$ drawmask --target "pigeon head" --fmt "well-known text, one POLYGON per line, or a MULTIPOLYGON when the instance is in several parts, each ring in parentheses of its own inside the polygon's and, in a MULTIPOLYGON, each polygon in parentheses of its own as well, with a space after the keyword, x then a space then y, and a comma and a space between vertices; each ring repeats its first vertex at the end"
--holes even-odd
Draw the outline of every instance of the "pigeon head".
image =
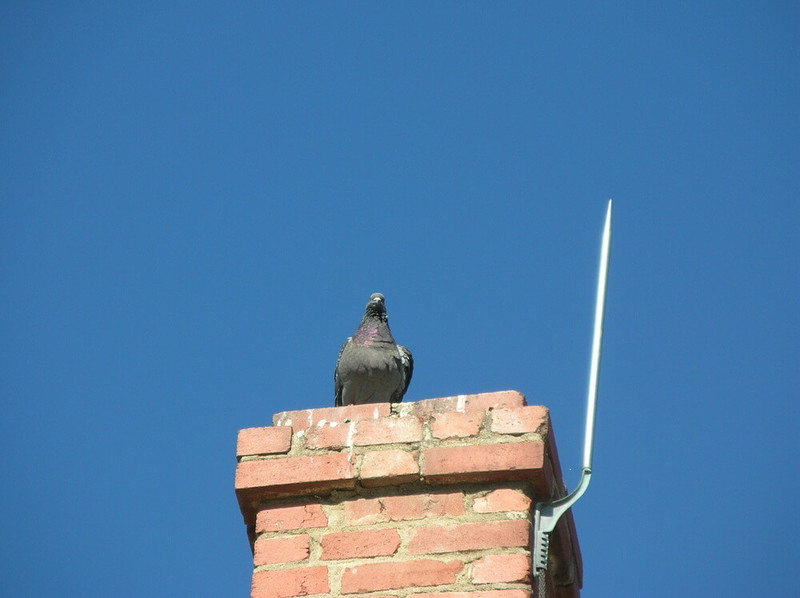
POLYGON ((380 293, 373 293, 365 307, 365 318, 377 318, 383 321, 387 321, 387 315, 384 296, 380 293))

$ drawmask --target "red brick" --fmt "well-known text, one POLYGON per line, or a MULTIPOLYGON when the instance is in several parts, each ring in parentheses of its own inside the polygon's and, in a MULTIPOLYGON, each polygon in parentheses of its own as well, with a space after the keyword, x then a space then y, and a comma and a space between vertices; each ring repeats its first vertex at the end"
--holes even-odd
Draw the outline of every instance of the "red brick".
POLYGON ((485 413, 488 409, 503 406, 512 408, 525 406, 525 397, 517 391, 501 391, 496 392, 466 395, 462 395, 424 400, 413 403, 413 412, 416 417, 426 420, 434 413, 459 412, 476 412, 485 413))
POLYGON ((548 425, 548 417, 549 413, 547 408, 540 406, 530 406, 512 409, 506 408, 499 408, 492 411, 492 416, 491 431, 496 433, 515 434, 542 431, 546 433, 548 425))
POLYGON ((494 590, 466 592, 450 592, 428 593, 418 593, 410 594, 408 598, 530 598, 532 593, 528 590, 512 589, 510 590, 494 590))
POLYGON ((521 492, 510 489, 499 489, 491 492, 483 497, 476 498, 473 505, 473 510, 478 513, 487 513, 505 511, 529 511, 531 504, 531 499, 521 492))
POLYGON ((422 426, 420 420, 414 417, 387 417, 374 420, 363 420, 356 423, 356 433, 354 437, 354 446, 365 446, 383 444, 421 442, 422 438, 422 426))
POLYGON ((484 393, 467 396, 466 407, 467 412, 473 411, 486 412, 487 410, 502 407, 522 407, 526 405, 526 401, 523 394, 517 391, 497 391, 499 392, 484 393))
POLYGON ((354 423, 324 422, 326 423, 319 423, 307 429, 305 435, 305 447, 312 449, 340 449, 348 446, 354 423))
POLYGON ((428 554, 493 548, 514 547, 527 547, 529 543, 530 529, 530 522, 525 519, 471 523, 448 526, 432 526, 415 528, 412 533, 408 548, 411 554, 428 554))
POLYGON ((237 457, 253 455, 270 454, 283 454, 288 453, 291 447, 292 433, 292 427, 267 427, 247 428, 239 431, 237 439, 237 457))
POLYGON ((307 504, 290 506, 268 507, 260 510, 256 519, 256 533, 325 527, 329 524, 327 518, 319 504, 307 504))
POLYGON ((333 482, 332 487, 348 487, 353 485, 342 482, 354 479, 354 471, 347 454, 343 453, 337 453, 304 457, 292 457, 277 459, 265 459, 240 462, 237 466, 236 471, 235 486, 237 490, 251 488, 293 486, 311 486, 327 482, 333 482))
POLYGON ((471 437, 479 434, 484 414, 483 412, 473 412, 465 413, 452 412, 448 413, 434 414, 431 423, 431 431, 434 438, 442 439, 471 437))
POLYGON ((272 571, 258 571, 253 574, 251 590, 251 598, 285 598, 318 594, 328 594, 330 590, 328 582, 328 572, 326 566, 292 569, 284 569, 272 571))
POLYGON ((495 444, 432 448, 424 450, 424 461, 423 474, 427 479, 443 482, 476 481, 487 481, 507 479, 518 479, 543 478, 544 454, 544 442, 537 441, 495 444))
POLYGON ((409 482, 419 478, 419 467, 417 461, 417 453, 398 449, 394 450, 376 451, 365 454, 361 466, 360 477, 364 486, 391 485, 409 482))
POLYGON ((345 525, 363 525, 396 521, 411 520, 449 515, 457 516, 464 514, 463 493, 457 492, 442 494, 427 494, 403 496, 393 496, 370 499, 360 499, 345 503, 345 525))
POLYGON ((309 537, 306 533, 298 536, 270 538, 260 537, 256 539, 254 550, 254 565, 257 566, 278 563, 286 563, 305 560, 309 557, 309 537))
POLYGON ((522 582, 529 583, 531 579, 531 560, 526 554, 496 554, 486 556, 473 563, 472 582, 477 583, 503 583, 522 582))
POLYGON ((344 524, 348 526, 355 525, 369 525, 389 521, 384 513, 384 508, 381 499, 375 499, 360 499, 349 501, 344 504, 344 524))
POLYGON ((321 541, 322 549, 322 560, 329 560, 351 558, 366 558, 378 556, 387 556, 395 554, 400 544, 400 537, 396 529, 381 529, 377 530, 369 530, 331 533, 323 536, 321 541))
POLYGON ((391 403, 375 403, 374 404, 352 405, 341 407, 311 409, 305 410, 280 412, 273 415, 273 426, 292 426, 295 431, 309 428, 323 421, 342 423, 389 416, 391 412, 391 403))
POLYGON ((463 568, 463 561, 455 560, 446 562, 432 559, 421 560, 364 564, 348 568, 343 572, 341 590, 342 594, 362 593, 390 589, 444 585, 455 583, 456 576, 463 568))

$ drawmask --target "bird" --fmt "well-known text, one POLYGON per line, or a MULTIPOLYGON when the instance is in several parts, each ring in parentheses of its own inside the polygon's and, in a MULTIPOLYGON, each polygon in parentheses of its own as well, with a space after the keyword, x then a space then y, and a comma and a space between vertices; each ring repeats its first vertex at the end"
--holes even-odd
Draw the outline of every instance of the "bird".
POLYGON ((401 402, 408 388, 412 377, 414 364, 412 354, 406 347, 396 344, 389 327, 384 294, 373 293, 366 304, 363 318, 353 336, 347 338, 340 348, 334 372, 335 406, 353 405, 386 402, 401 402))

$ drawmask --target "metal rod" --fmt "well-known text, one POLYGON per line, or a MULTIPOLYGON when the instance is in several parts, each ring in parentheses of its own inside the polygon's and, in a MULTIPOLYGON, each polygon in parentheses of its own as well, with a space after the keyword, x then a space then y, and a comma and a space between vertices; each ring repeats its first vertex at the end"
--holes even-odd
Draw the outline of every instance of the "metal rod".
POLYGON ((581 497, 588 487, 592 474, 591 464, 596 403, 603 323, 605 296, 611 234, 611 221, 612 201, 609 199, 602 241, 597 293, 587 408, 587 414, 583 464, 581 478, 577 487, 568 496, 548 502, 537 502, 534 509, 532 556, 533 578, 539 578, 547 570, 549 554, 549 534, 553 532, 561 516, 581 497))
POLYGON ((591 471, 592 463, 592 456, 599 368, 602 340, 604 310, 611 232, 612 200, 609 198, 603 234, 598 278, 592 350, 588 391, 583 466, 584 470, 591 471))

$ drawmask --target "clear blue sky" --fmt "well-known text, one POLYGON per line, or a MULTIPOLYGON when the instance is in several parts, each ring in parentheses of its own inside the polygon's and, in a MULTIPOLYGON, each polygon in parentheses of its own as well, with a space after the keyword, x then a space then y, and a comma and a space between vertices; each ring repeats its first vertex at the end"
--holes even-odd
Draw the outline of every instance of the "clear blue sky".
POLYGON ((551 409, 568 485, 578 482, 597 258, 606 200, 616 201, 593 485, 574 509, 585 566, 584 597, 789 596, 796 587, 798 470, 800 187, 800 8, 793 2, 605 3, 221 3, 193 2, 5 3, 0 11, 0 244, 2 251, 0 400, 0 592, 5 596, 219 597, 248 595, 251 556, 233 490, 236 430, 268 424, 275 411, 333 405, 332 371, 339 345, 355 329, 370 292, 384 292, 395 337, 414 351, 416 369, 407 400, 514 388, 551 409))

